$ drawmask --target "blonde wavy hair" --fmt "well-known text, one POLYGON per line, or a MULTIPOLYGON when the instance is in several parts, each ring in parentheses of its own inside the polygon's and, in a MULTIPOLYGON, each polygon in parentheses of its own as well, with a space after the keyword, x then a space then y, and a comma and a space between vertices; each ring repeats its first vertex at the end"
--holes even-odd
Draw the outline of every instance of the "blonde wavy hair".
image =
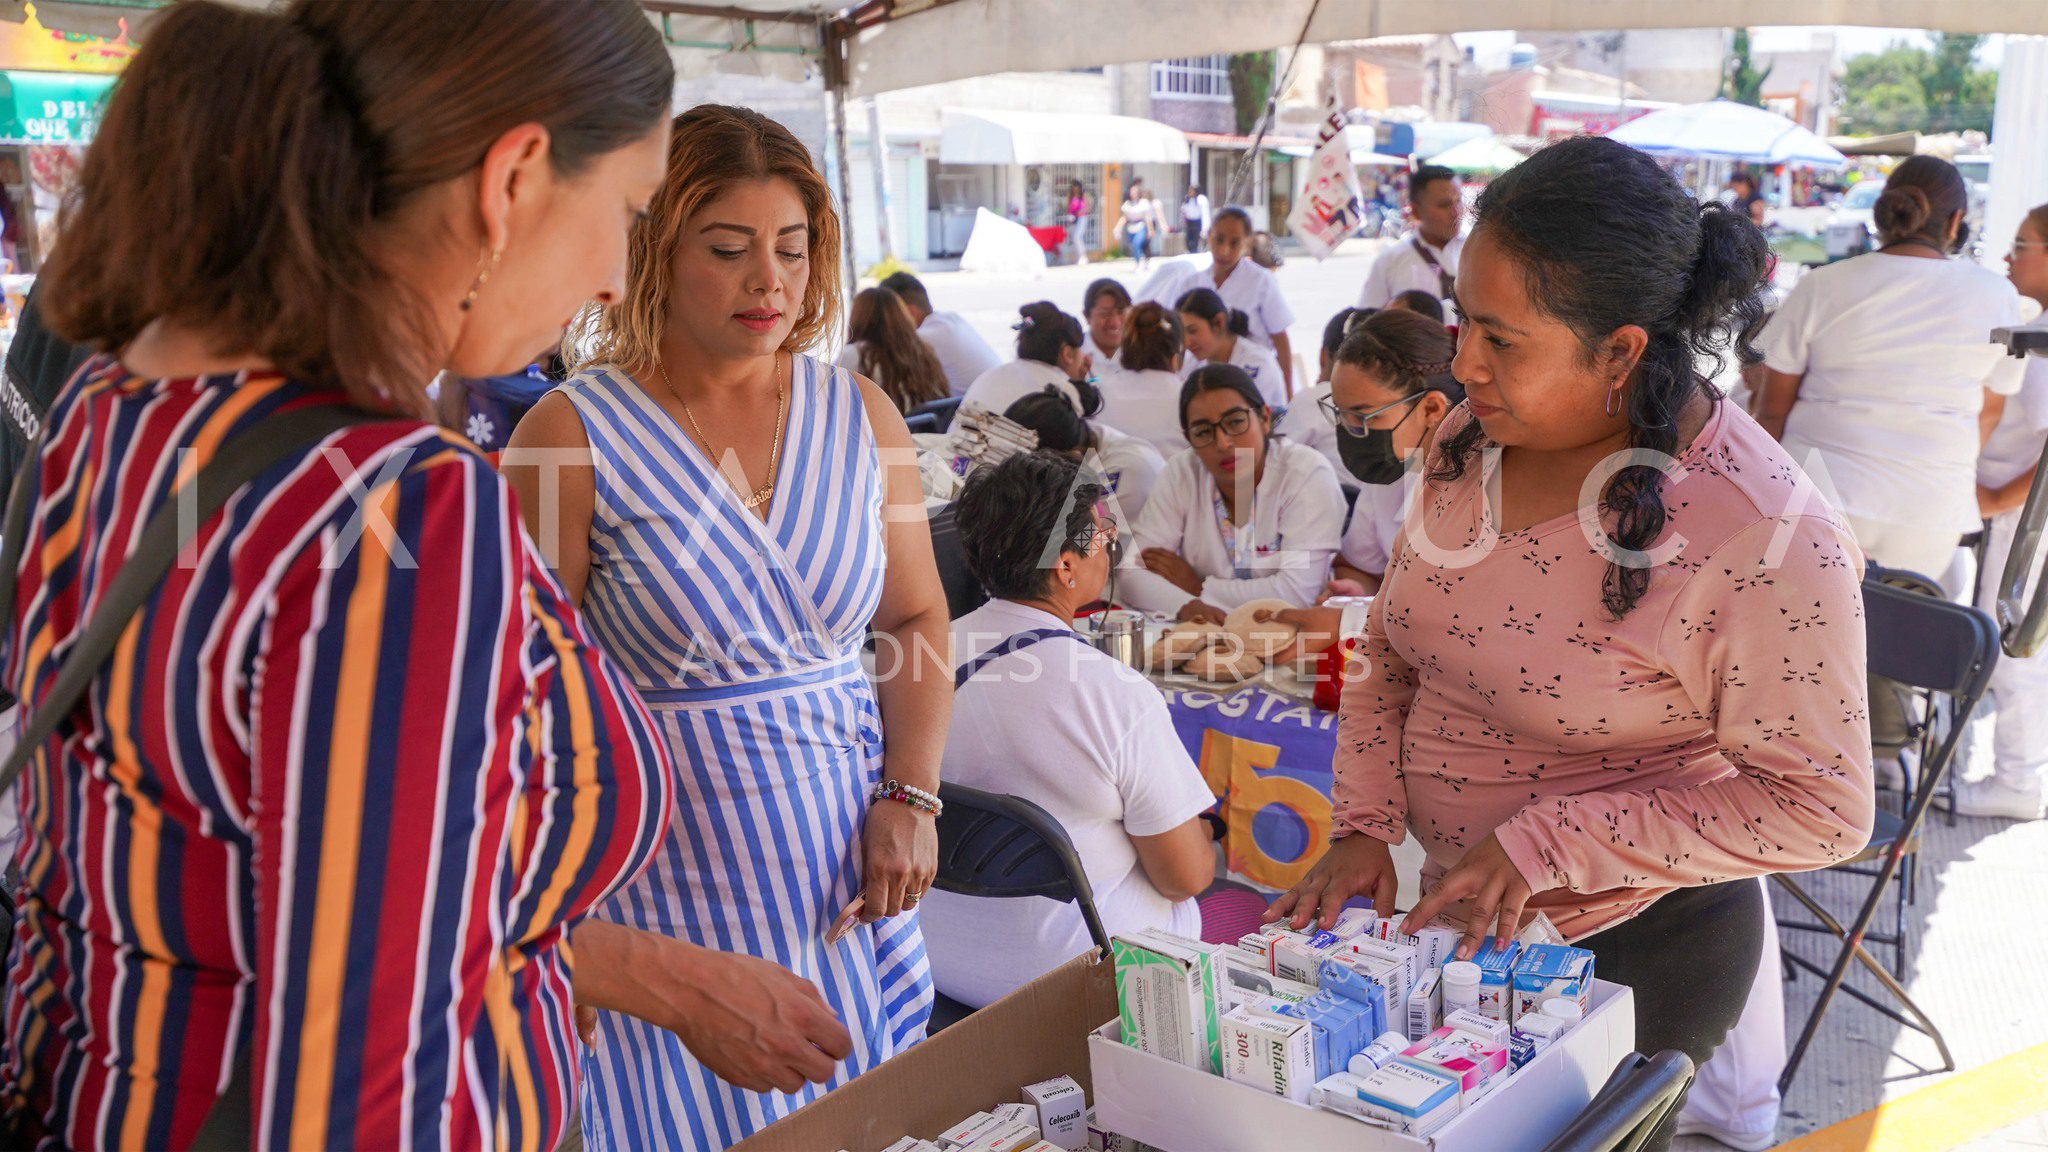
POLYGON ((690 109, 673 119, 667 177, 633 234, 625 296, 614 305, 586 310, 564 344, 564 359, 576 370, 599 362, 639 368, 657 363, 674 291, 673 265, 685 225, 692 215, 736 182, 761 179, 784 179, 795 188, 807 212, 809 276, 794 326, 782 348, 793 353, 813 348, 826 332, 836 330, 843 305, 839 272, 840 221, 828 187, 803 144, 781 124, 751 109, 707 103, 690 109))

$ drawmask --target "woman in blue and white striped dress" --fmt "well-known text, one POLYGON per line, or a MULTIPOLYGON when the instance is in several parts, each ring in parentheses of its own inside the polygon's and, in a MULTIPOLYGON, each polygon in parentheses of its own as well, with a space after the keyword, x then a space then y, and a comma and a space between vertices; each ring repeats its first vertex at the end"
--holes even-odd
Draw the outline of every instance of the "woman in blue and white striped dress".
POLYGON ((597 915, 658 936, 760 957, 809 980, 851 1037, 850 1053, 820 1033, 780 1069, 743 1067, 723 1082, 710 1070, 778 1005, 742 986, 663 988, 701 1014, 714 999, 729 1007, 710 1029, 688 1014, 650 1023, 616 1012, 601 1013, 582 1101, 585 1137, 592 1149, 723 1148, 921 1039, 933 994, 914 908, 936 871, 936 829, 921 795, 935 792, 952 699, 944 596, 935 570, 909 433, 890 400, 871 383, 801 353, 837 322, 838 222, 806 151, 786 130, 752 111, 705 105, 676 119, 668 177, 639 232, 623 296, 596 324, 597 359, 523 421, 506 465, 590 630, 633 680, 669 740, 679 776, 671 835, 648 869, 597 915), (519 454, 539 448, 586 467, 559 468, 550 493, 519 454), (842 939, 827 940, 834 920, 858 896, 862 922, 842 939), (882 665, 872 685, 860 658, 870 628, 877 634, 882 665))

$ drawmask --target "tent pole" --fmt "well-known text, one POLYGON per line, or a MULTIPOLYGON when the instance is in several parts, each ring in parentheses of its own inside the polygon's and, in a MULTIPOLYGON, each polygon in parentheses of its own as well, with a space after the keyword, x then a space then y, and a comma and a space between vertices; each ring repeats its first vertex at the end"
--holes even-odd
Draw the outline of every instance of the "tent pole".
POLYGON ((1302 47, 1306 40, 1322 1, 1313 0, 1285 69, 1277 79, 1270 93, 1267 108, 1255 127, 1253 142, 1235 171, 1228 192, 1230 203, 1235 203, 1238 191, 1244 186, 1247 176, 1253 177, 1253 189, 1256 194, 1261 146, 1269 128, 1276 120, 1278 102, 1290 81, 1302 47))
POLYGON ((838 175, 841 222, 843 299, 850 300, 858 286, 851 193, 852 182, 850 168, 846 106, 848 99, 847 50, 851 28, 838 20, 821 16, 819 20, 820 41, 824 51, 825 81, 831 99, 834 143, 838 175))

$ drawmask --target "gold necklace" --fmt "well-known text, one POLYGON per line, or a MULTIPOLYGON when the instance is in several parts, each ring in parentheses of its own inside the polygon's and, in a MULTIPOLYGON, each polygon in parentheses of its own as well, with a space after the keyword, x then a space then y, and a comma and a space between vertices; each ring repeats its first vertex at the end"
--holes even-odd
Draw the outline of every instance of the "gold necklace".
MULTIPOLYGON (((786 402, 786 392, 778 376, 778 407, 771 448, 771 459, 767 482, 742 499, 743 508, 751 512, 772 498, 775 490, 775 479, 779 472, 779 463, 786 402)), ((657 360, 657 367, 668 391, 683 409, 692 429, 717 467, 718 455, 687 402, 682 399, 675 389, 663 362, 657 360)), ((740 477, 743 484, 745 478, 743 472, 740 477)))

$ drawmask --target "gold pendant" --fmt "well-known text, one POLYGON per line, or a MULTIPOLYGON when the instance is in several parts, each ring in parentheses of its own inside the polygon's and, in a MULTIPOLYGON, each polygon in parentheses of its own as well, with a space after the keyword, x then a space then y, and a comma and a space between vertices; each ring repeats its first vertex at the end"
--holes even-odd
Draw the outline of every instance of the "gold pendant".
POLYGON ((743 506, 746 510, 753 511, 772 497, 774 489, 772 483, 758 490, 743 501, 743 506))

